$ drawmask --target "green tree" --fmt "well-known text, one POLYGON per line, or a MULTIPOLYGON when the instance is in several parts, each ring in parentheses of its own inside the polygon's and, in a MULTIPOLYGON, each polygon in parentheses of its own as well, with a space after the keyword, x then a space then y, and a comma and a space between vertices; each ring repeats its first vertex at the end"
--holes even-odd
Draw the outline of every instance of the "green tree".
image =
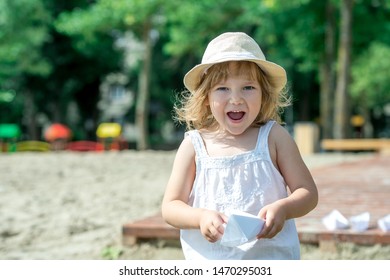
POLYGON ((333 132, 333 108, 334 92, 336 75, 335 71, 336 51, 336 8, 334 1, 328 0, 326 1, 325 16, 324 45, 324 49, 321 61, 319 67, 320 95, 320 122, 322 130, 322 137, 326 139, 328 138, 332 138, 333 132))
POLYGON ((51 72, 51 65, 45 58, 41 51, 41 46, 50 39, 48 30, 51 17, 45 8, 41 0, 0 0, 0 22, 1 26, 0 37, 0 82, 2 87, 14 86, 16 78, 20 78, 23 73, 46 76, 51 72))
POLYGON ((335 139, 346 138, 348 134, 348 125, 350 115, 349 100, 350 72, 352 49, 351 51, 352 41, 352 28, 353 12, 354 0, 342 0, 340 7, 341 20, 340 27, 340 35, 338 51, 338 63, 337 82, 334 102, 334 128, 333 135, 335 139))
POLYGON ((53 70, 47 78, 34 81, 34 87, 36 91, 43 91, 43 94, 45 102, 40 102, 41 110, 47 114, 52 122, 62 122, 70 126, 73 130, 75 139, 95 139, 96 135, 95 132, 96 126, 89 129, 85 129, 85 123, 93 121, 94 125, 97 121, 99 113, 97 107, 97 103, 99 99, 99 87, 104 77, 109 73, 117 71, 120 67, 122 56, 113 46, 115 39, 110 33, 98 32, 88 40, 81 39, 77 36, 70 36, 65 33, 59 32, 56 27, 56 21, 62 14, 81 9, 87 9, 91 4, 89 0, 82 0, 60 1, 47 0, 47 7, 51 12, 54 19, 52 23, 50 31, 52 40, 43 46, 43 50, 53 66, 53 70), (70 106, 76 107, 80 118, 73 118, 68 112, 70 106))
POLYGON ((139 133, 139 138, 137 142, 137 148, 141 150, 149 148, 148 137, 148 118, 149 112, 148 108, 150 96, 149 90, 150 80, 150 67, 152 60, 152 50, 153 44, 151 36, 152 29, 158 28, 159 9, 163 6, 163 1, 159 0, 149 1, 135 0, 131 1, 119 0, 100 0, 87 8, 75 10, 69 13, 63 13, 59 18, 56 25, 58 30, 67 34, 78 38, 78 42, 84 50, 88 44, 96 45, 96 35, 101 33, 108 34, 112 33, 116 29, 122 31, 131 30, 142 42, 144 46, 141 69, 139 73, 138 88, 138 92, 136 104, 136 123, 139 133))
POLYGON ((370 112, 374 108, 383 108, 386 104, 390 104, 390 80, 388 76, 390 72, 390 61, 384 58, 390 57, 390 46, 379 42, 372 42, 370 46, 354 63, 352 67, 352 80, 354 81, 351 85, 351 90, 352 104, 358 113, 362 115, 367 122, 371 122, 371 116, 370 112))
MULTIPOLYGON (((0 23, 1 27, 0 34, 0 90, 9 90, 16 92, 17 98, 16 100, 20 100, 20 94, 24 105, 24 121, 29 131, 30 135, 34 138, 38 138, 35 122, 35 115, 36 111, 33 93, 25 85, 27 81, 26 76, 37 76, 46 77, 52 70, 51 64, 47 60, 42 52, 41 46, 50 39, 48 31, 51 16, 45 8, 41 0, 0 0, 0 23)), ((17 110, 19 102, 6 104, 17 110)))
MULTIPOLYGON (((243 31, 254 37, 260 44, 269 60, 276 61, 287 69, 290 82, 289 86, 295 100, 294 109, 298 120, 311 120, 320 115, 323 136, 332 138, 330 127, 334 125, 333 103, 336 87, 336 66, 340 67, 335 46, 340 45, 341 0, 318 1, 310 0, 249 0, 245 1, 207 0, 192 1, 166 0, 143 1, 139 0, 82 0, 57 1, 49 0, 0 0, 0 92, 16 94, 12 102, 0 103, 1 108, 15 106, 12 114, 6 114, 1 110, 0 120, 13 119, 23 111, 19 107, 24 104, 24 119, 33 123, 35 113, 39 111, 49 115, 52 120, 61 121, 66 120, 66 108, 70 102, 77 101, 83 118, 97 114, 95 111, 99 85, 106 74, 119 70, 128 73, 132 90, 137 92, 136 106, 131 113, 141 131, 138 148, 143 149, 149 147, 149 132, 159 129, 161 117, 170 118, 168 114, 155 113, 162 108, 154 106, 156 99, 162 107, 171 108, 173 91, 183 89, 182 78, 189 69, 199 62, 207 43, 218 34, 228 31, 243 31), (142 52, 118 50, 116 43, 129 32, 135 35, 135 40, 142 44, 142 52), (123 63, 128 57, 138 62, 127 68, 123 63)), ((350 87, 354 106, 360 100, 370 100, 365 103, 368 111, 376 103, 378 96, 370 91, 374 87, 385 96, 387 86, 385 80, 373 75, 367 75, 362 79, 358 77, 371 61, 368 57, 378 53, 387 54, 385 50, 390 45, 389 28, 389 1, 355 0, 353 15, 354 21, 351 35, 354 39, 349 47, 352 69, 352 79, 345 84, 350 87), (367 24, 375 20, 376 25, 367 24)), ((385 60, 375 57, 378 61, 374 66, 386 69, 385 60)))

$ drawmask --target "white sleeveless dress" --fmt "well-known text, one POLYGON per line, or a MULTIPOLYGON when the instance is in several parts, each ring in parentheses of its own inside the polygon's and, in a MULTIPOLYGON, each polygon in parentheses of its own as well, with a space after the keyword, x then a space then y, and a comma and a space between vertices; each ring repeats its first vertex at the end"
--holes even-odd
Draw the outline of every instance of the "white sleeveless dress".
MULTIPOLYGON (((275 121, 269 121, 259 129, 259 133, 255 149, 238 155, 221 157, 210 157, 207 153, 206 148, 199 132, 195 130, 187 132, 186 136, 191 138, 196 154, 196 176, 189 199, 189 205, 195 208, 204 208, 221 212, 227 215, 234 211, 245 211, 256 216, 262 207, 277 200, 287 197, 287 189, 283 178, 272 162, 268 146, 268 139, 269 133, 275 121)), ((299 241, 294 219, 286 220, 282 230, 274 238, 255 240, 236 247, 228 247, 221 245, 219 241, 215 243, 211 243, 206 240, 198 229, 182 230, 180 236, 183 252, 186 259, 300 259, 299 241)))

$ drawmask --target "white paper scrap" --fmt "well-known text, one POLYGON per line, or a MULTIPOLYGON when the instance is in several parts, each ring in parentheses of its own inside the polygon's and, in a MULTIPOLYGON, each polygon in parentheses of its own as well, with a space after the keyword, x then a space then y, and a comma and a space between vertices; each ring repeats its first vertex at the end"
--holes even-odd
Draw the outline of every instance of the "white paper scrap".
POLYGON ((388 215, 383 217, 379 219, 377 223, 378 223, 378 227, 383 231, 385 232, 389 232, 390 230, 390 214, 388 215))
POLYGON ((350 224, 352 229, 359 232, 362 232, 368 229, 369 225, 370 218, 370 214, 369 212, 365 212, 358 215, 354 216, 352 216, 349 220, 350 224))
POLYGON ((260 232, 264 225, 265 221, 261 219, 257 216, 244 212, 236 212, 231 213, 228 222, 225 228, 224 234, 221 240, 221 245, 231 247, 235 247, 243 244, 253 240, 260 232))
POLYGON ((337 210, 333 210, 333 211, 329 213, 329 214, 322 218, 322 222, 328 230, 345 229, 349 227, 349 223, 347 219, 337 210))

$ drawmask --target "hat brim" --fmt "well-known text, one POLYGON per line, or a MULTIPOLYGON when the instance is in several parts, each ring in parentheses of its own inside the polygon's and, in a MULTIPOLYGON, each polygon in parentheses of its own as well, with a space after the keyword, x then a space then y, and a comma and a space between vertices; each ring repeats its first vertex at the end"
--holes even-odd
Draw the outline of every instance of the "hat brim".
POLYGON ((208 68, 215 64, 230 61, 248 61, 256 63, 267 75, 267 77, 272 85, 274 86, 277 91, 281 91, 285 86, 287 82, 287 77, 285 69, 277 64, 268 61, 256 59, 247 59, 243 60, 242 58, 235 59, 234 58, 230 59, 211 63, 199 64, 194 67, 185 75, 183 80, 184 84, 188 90, 192 93, 195 91, 199 83, 201 77, 208 68))

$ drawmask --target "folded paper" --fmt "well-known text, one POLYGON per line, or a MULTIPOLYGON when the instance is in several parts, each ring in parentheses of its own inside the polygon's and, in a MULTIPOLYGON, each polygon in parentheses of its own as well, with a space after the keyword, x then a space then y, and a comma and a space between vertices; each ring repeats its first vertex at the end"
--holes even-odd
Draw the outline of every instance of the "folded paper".
POLYGON ((259 234, 265 222, 257 216, 244 212, 233 212, 230 216, 225 228, 224 234, 221 240, 221 245, 232 247, 238 246, 248 242, 254 240, 257 234, 259 234))
POLYGON ((353 230, 361 232, 367 230, 369 226, 370 218, 370 214, 369 212, 365 212, 358 215, 350 217, 349 221, 350 225, 353 230))
POLYGON ((385 232, 389 232, 390 230, 390 214, 386 216, 379 219, 377 223, 379 228, 383 231, 385 232))
POLYGON ((333 210, 333 211, 329 213, 329 214, 322 218, 322 222, 328 230, 346 229, 347 228, 349 227, 349 223, 347 219, 337 210, 333 210))

